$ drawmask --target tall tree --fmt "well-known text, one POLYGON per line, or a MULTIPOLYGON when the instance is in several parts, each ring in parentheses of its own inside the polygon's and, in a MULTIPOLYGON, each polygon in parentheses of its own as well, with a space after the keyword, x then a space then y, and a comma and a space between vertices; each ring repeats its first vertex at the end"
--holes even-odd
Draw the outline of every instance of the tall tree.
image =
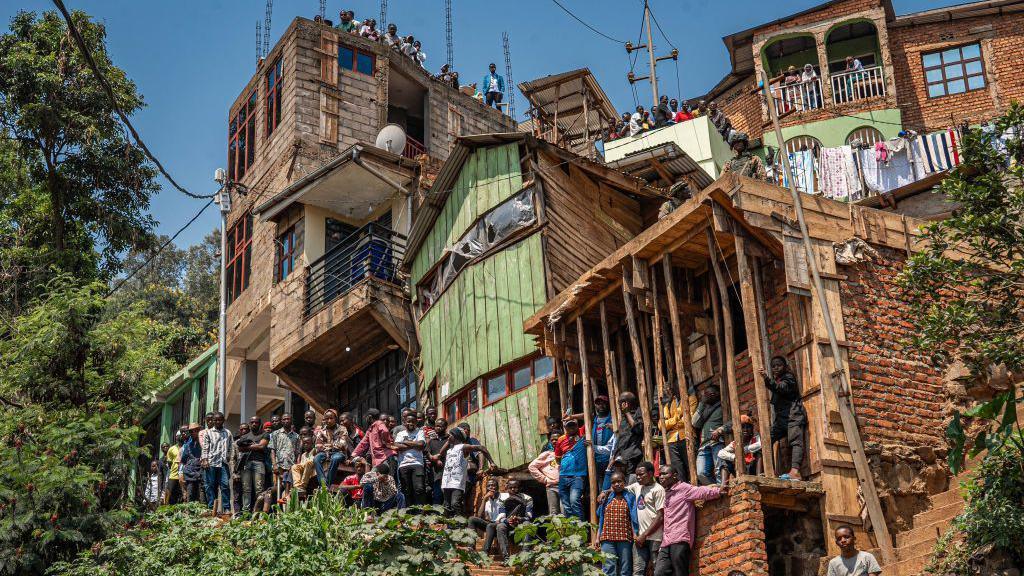
MULTIPOLYGON (((56 12, 43 13, 21 12, 12 18, 9 32, 0 36, 0 132, 13 143, 1 157, 26 176, 13 197, 2 206, 18 216, 4 232, 17 239, 20 250, 32 252, 31 258, 9 252, 3 255, 4 265, 15 272, 22 289, 19 303, 39 294, 39 277, 50 278, 49 270, 62 270, 83 279, 108 277, 118 270, 122 253, 152 244, 153 220, 148 211, 151 196, 156 190, 155 171, 141 150, 132 144, 115 114, 115 109, 73 42, 64 22, 56 12)), ((105 47, 105 28, 77 10, 72 17, 102 72, 113 87, 117 105, 128 115, 143 107, 142 97, 123 71, 112 64, 105 47)))

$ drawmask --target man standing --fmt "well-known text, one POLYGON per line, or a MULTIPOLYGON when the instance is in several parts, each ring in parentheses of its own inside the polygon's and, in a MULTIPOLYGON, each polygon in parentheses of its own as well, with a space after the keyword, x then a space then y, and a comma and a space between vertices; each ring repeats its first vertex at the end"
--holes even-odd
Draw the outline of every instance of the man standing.
POLYGON ((700 500, 713 500, 727 493, 727 487, 712 486, 698 487, 679 480, 677 472, 673 468, 665 466, 660 469, 660 482, 665 491, 665 500, 663 516, 664 524, 662 540, 658 555, 655 576, 689 576, 690 553, 695 533, 695 509, 694 502, 700 500))
POLYGON ((848 525, 840 525, 834 532, 835 541, 840 550, 840 555, 833 558, 829 561, 826 576, 865 576, 881 574, 882 570, 876 559, 871 553, 859 550, 856 546, 856 539, 853 529, 848 525))
POLYGON ((723 173, 730 172, 746 177, 761 180, 767 179, 763 162, 759 157, 749 152, 749 138, 744 132, 733 131, 728 141, 730 147, 734 154, 734 158, 728 161, 723 169, 723 173))
POLYGON ((669 100, 667 95, 662 95, 660 98, 658 103, 653 112, 654 114, 655 128, 659 128, 671 124, 674 116, 669 106, 669 100))
POLYGON ((234 454, 234 442, 231 432, 224 428, 224 414, 218 411, 213 413, 212 420, 213 427, 207 430, 201 446, 202 456, 202 466, 205 471, 205 479, 207 503, 212 510, 219 490, 221 499, 220 513, 230 510, 230 490, 229 485, 230 473, 229 464, 234 454))
POLYGON ((304 422, 305 426, 309 427, 314 433, 317 428, 316 423, 316 413, 314 409, 310 408, 305 412, 304 417, 304 422))
POLYGON ((185 502, 191 502, 200 501, 202 470, 201 462, 202 458, 200 443, 201 426, 197 423, 193 423, 188 426, 187 439, 182 446, 180 456, 180 473, 183 483, 183 497, 185 502))
POLYGON ((240 461, 242 488, 242 510, 253 512, 255 498, 264 491, 265 467, 264 453, 269 443, 269 434, 263 430, 260 416, 251 416, 249 424, 249 432, 239 439, 238 448, 240 455, 240 461))
POLYGON ((493 104, 495 108, 500 108, 499 104, 502 102, 504 90, 505 90, 504 78, 500 75, 496 73, 496 65, 493 63, 489 63, 489 73, 484 76, 481 85, 485 93, 485 104, 489 107, 493 104))
POLYGON ((696 457, 697 474, 701 484, 713 483, 717 481, 715 474, 718 468, 718 453, 724 446, 723 435, 731 430, 731 425, 723 425, 723 420, 720 391, 717 385, 713 382, 709 382, 703 391, 701 399, 692 417, 693 428, 700 430, 700 443, 696 457))
POLYGON ((188 434, 188 425, 182 425, 175 435, 175 443, 168 449, 167 456, 167 460, 169 468, 168 480, 165 487, 167 504, 173 505, 181 502, 183 498, 183 482, 180 471, 181 455, 181 449, 188 434))
POLYGON ((396 452, 394 448, 394 440, 386 421, 387 416, 372 409, 367 412, 368 419, 375 418, 369 426, 364 437, 353 451, 352 456, 364 456, 368 451, 372 459, 372 463, 374 467, 386 462, 389 464, 389 470, 394 474, 397 468, 395 461, 396 452))
MULTIPOLYGON (((443 495, 441 489, 441 481, 444 469, 444 462, 441 453, 442 448, 448 440, 448 423, 445 418, 439 417, 434 420, 432 432, 427 436, 427 453, 431 465, 428 470, 431 489, 431 504, 438 505, 442 503, 443 495)), ((431 414, 429 408, 427 414, 431 414)))
POLYGON ((395 444, 399 448, 398 459, 398 474, 402 491, 407 506, 427 505, 423 451, 426 444, 425 437, 423 430, 417 427, 417 420, 416 413, 412 411, 407 411, 404 417, 404 428, 396 435, 395 444))
POLYGON ((274 472, 279 480, 280 493, 285 493, 290 490, 292 484, 291 469, 299 452, 299 434, 293 430, 292 416, 286 412, 280 416, 281 427, 270 434, 270 448, 274 472))
POLYGON ((644 461, 636 467, 637 482, 626 487, 635 497, 639 530, 634 542, 633 567, 635 576, 645 576, 647 565, 652 565, 655 572, 657 571, 657 560, 663 535, 665 490, 655 479, 653 463, 644 461))
POLYGON ((635 473, 636 466, 643 460, 644 453, 643 446, 645 424, 643 418, 643 414, 636 395, 631 392, 622 392, 619 397, 621 420, 618 427, 615 449, 612 459, 621 459, 626 468, 627 480, 635 473))
POLYGON ((576 419, 569 417, 563 422, 565 434, 555 442, 554 453, 559 462, 559 491, 560 503, 563 513, 567 516, 575 516, 584 521, 581 502, 584 486, 584 481, 588 472, 587 468, 586 441, 576 419))

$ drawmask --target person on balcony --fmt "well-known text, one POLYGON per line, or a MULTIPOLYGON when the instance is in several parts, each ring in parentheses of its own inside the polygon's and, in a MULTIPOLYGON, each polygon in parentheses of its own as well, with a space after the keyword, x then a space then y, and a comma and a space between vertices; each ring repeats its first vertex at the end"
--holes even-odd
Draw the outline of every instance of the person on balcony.
POLYGON ((847 73, 845 81, 846 85, 845 101, 849 101, 862 96, 859 92, 861 91, 861 81, 863 77, 864 67, 860 60, 849 55, 845 60, 846 66, 845 72, 847 73))
POLYGON ((807 62, 804 66, 801 76, 801 81, 805 86, 805 95, 808 101, 808 109, 818 109, 820 100, 818 92, 819 88, 817 84, 818 77, 813 65, 807 62))
POLYGON ((724 167, 723 173, 730 172, 746 177, 761 180, 766 180, 766 175, 764 165, 759 157, 749 152, 749 138, 745 133, 734 131, 728 141, 731 148, 735 155, 724 167))
POLYGON ((502 101, 505 88, 505 82, 503 77, 496 72, 496 64, 490 63, 488 68, 489 72, 483 78, 481 85, 485 92, 485 104, 489 107, 493 105, 496 108, 500 109, 500 105, 502 101))
POLYGON ((360 36, 376 42, 380 40, 380 34, 376 27, 376 21, 371 18, 366 20, 365 20, 359 31, 360 36))
POLYGON ((730 136, 734 131, 731 125, 731 122, 722 110, 718 106, 714 101, 709 104, 708 109, 709 119, 716 128, 719 133, 726 142, 730 142, 730 136))
POLYGON ((801 80, 800 74, 795 66, 791 65, 788 68, 784 76, 784 83, 787 85, 791 85, 798 84, 801 80))

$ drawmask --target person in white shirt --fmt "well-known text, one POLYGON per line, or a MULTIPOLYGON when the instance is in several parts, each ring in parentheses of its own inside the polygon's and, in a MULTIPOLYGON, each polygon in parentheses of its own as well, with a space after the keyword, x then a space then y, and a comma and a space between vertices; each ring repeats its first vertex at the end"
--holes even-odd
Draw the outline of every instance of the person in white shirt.
POLYGON ((464 515, 464 499, 468 473, 469 461, 466 457, 479 452, 484 455, 491 466, 495 465, 492 457, 484 446, 468 444, 469 440, 464 430, 459 427, 454 427, 449 432, 449 438, 442 447, 440 453, 445 462, 441 485, 444 509, 447 516, 464 515))
POLYGON ((398 453, 398 475, 402 491, 407 505, 425 505, 429 503, 427 499, 423 450, 426 444, 425 434, 422 428, 417 428, 417 418, 415 412, 407 412, 404 418, 404 428, 398 432, 394 440, 398 453))
POLYGON ((201 451, 202 455, 201 464, 205 472, 205 485, 208 506, 213 510, 216 497, 219 489, 221 496, 221 513, 230 510, 230 463, 234 454, 234 440, 231 432, 224 428, 224 414, 218 411, 213 414, 213 428, 208 429, 202 440, 201 451))
POLYGON ((383 41, 389 48, 400 49, 404 40, 397 34, 397 26, 392 23, 388 25, 387 30, 383 37, 383 41))
POLYGON ((495 539, 497 539, 500 551, 504 560, 508 559, 509 552, 508 541, 508 530, 507 515, 504 503, 500 497, 499 483, 496 477, 487 479, 484 498, 481 503, 476 516, 470 518, 468 522, 469 527, 483 533, 485 537, 482 549, 484 553, 489 553, 495 539))
POLYGON ((630 116, 629 127, 629 136, 635 136, 641 132, 643 128, 642 125, 644 108, 641 106, 637 106, 636 111, 630 116))
POLYGON ((149 473, 147 475, 143 497, 144 502, 147 508, 151 511, 156 510, 160 503, 164 487, 164 481, 163 474, 159 460, 153 460, 150 465, 149 473))
POLYGON ((656 480, 654 473, 654 465, 650 462, 638 463, 635 473, 638 481, 626 487, 635 496, 639 532, 634 539, 633 564, 634 576, 645 576, 648 564, 652 565, 654 573, 657 573, 657 562, 663 530, 665 490, 656 480))
POLYGON ((835 541, 840 550, 840 554, 829 561, 827 569, 826 576, 865 576, 881 574, 882 570, 876 559, 871 553, 858 550, 856 546, 856 538, 853 528, 848 525, 841 525, 834 531, 835 541))

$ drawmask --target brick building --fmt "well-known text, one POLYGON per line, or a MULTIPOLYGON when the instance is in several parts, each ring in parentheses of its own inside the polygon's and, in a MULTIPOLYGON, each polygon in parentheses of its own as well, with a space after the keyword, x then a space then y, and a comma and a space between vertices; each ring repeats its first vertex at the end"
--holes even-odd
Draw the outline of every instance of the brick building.
POLYGON ((721 387, 724 418, 738 428, 741 411, 750 411, 757 419, 760 434, 766 439, 770 422, 765 386, 753 377, 775 355, 786 357, 801 386, 801 400, 809 419, 801 482, 780 481, 774 477, 790 468, 785 450, 770 459, 764 452, 764 476, 740 476, 728 499, 708 503, 700 510, 694 565, 702 575, 724 575, 736 568, 748 574, 818 574, 820 561, 838 552, 830 536, 839 524, 853 524, 863 547, 874 548, 887 573, 917 574, 925 563, 940 530, 962 508, 944 461, 944 399, 941 367, 905 346, 911 327, 896 279, 910 252, 920 246, 919 219, 800 193, 823 284, 823 294, 814 290, 789 191, 772 184, 726 175, 584 273, 523 324, 542 350, 600 392, 636 391, 643 406, 670 396, 686 399, 693 388, 721 387), (825 307, 832 317, 839 356, 833 354, 824 320, 825 307))
POLYGON ((235 186, 228 230, 228 378, 226 404, 230 413, 244 417, 276 411, 297 391, 292 411, 302 410, 305 401, 321 408, 329 405, 358 410, 366 403, 392 408, 414 396, 415 380, 409 377, 410 336, 404 284, 394 273, 414 206, 434 167, 446 158, 457 136, 463 133, 514 131, 516 122, 439 80, 410 59, 383 45, 304 18, 294 19, 228 110, 228 173, 235 186), (375 146, 378 133, 388 124, 397 124, 406 135, 406 146, 388 151, 375 146), (350 379, 370 395, 339 396, 350 379), (402 385, 405 395, 383 392, 402 385))

